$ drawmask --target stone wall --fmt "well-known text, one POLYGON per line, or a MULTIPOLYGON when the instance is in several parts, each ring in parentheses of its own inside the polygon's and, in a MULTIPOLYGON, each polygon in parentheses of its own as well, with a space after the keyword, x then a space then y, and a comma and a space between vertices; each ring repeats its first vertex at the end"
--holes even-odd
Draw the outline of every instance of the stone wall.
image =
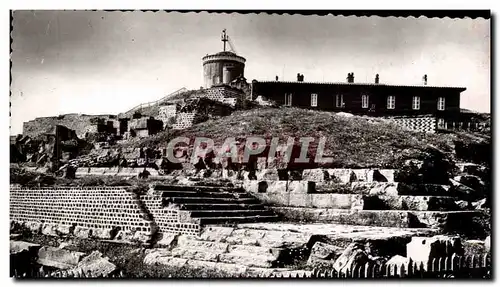
POLYGON ((175 104, 171 104, 171 105, 160 106, 159 108, 159 112, 158 119, 162 121, 165 127, 167 125, 170 119, 175 118, 175 117, 177 113, 177 107, 175 104))
POLYGON ((177 115, 176 122, 173 126, 172 128, 175 130, 179 130, 191 127, 193 125, 193 121, 196 114, 195 112, 190 112, 192 113, 180 113, 177 115))
POLYGON ((73 130, 74 130, 79 138, 84 138, 86 132, 97 132, 97 125, 95 125, 94 119, 101 118, 105 120, 109 120, 116 117, 112 115, 95 115, 73 114, 67 114, 63 115, 54 117, 42 117, 23 123, 23 135, 33 137, 39 134, 50 132, 54 127, 56 125, 61 125, 73 130))
POLYGON ((70 229, 79 230, 73 234, 101 234, 100 238, 110 239, 114 237, 112 230, 131 233, 140 232, 150 236, 156 232, 167 233, 179 233, 197 235, 200 229, 199 224, 188 219, 182 220, 182 212, 176 209, 164 208, 162 204, 162 199, 160 195, 143 195, 139 196, 120 187, 78 188, 48 188, 30 189, 10 187, 10 219, 19 222, 28 222, 45 226, 49 225, 59 230, 67 230, 62 233, 72 233, 70 229))

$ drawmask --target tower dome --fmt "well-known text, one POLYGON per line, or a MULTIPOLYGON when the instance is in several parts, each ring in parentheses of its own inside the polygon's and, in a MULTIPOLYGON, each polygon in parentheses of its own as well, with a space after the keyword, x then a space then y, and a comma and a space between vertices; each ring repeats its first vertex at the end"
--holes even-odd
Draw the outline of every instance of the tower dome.
POLYGON ((244 76, 244 70, 246 59, 237 55, 231 42, 225 30, 223 30, 221 40, 223 43, 223 51, 215 54, 207 55, 202 58, 203 65, 204 87, 207 88, 222 84, 228 84, 233 80, 241 76, 244 76), (226 44, 228 41, 231 51, 226 51, 226 44))

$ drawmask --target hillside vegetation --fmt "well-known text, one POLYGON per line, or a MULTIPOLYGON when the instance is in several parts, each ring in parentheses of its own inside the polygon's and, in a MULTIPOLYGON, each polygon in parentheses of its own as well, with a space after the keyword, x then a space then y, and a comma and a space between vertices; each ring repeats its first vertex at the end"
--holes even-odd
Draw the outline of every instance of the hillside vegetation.
MULTIPOLYGON (((183 136, 191 138, 200 137, 207 137, 212 139, 219 148, 227 137, 233 137, 242 139, 252 136, 259 136, 267 138, 278 137, 285 142, 288 137, 298 138, 303 137, 326 138, 325 156, 333 157, 334 161, 331 167, 394 167, 398 166, 407 159, 421 159, 437 152, 454 158, 454 141, 464 141, 470 143, 476 140, 483 141, 483 138, 462 136, 458 134, 428 134, 408 131, 397 126, 386 120, 366 117, 350 116, 327 112, 314 111, 295 108, 260 108, 244 111, 238 111, 229 116, 197 124, 187 129, 179 131, 167 131, 152 137, 128 143, 128 146, 139 147, 154 147, 159 146, 166 147, 168 141, 176 137, 183 136)), ((309 148, 314 149, 318 142, 317 139, 309 148)))

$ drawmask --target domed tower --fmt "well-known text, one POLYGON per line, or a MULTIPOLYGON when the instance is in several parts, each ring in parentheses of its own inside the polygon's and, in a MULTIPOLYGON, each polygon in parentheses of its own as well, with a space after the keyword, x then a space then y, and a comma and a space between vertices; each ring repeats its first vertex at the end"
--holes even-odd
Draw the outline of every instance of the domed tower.
POLYGON ((237 77, 244 76, 244 70, 246 59, 237 55, 229 37, 224 29, 221 36, 221 40, 223 43, 223 51, 218 53, 206 56, 202 58, 203 63, 204 83, 204 88, 209 88, 215 85, 224 84, 228 84, 237 77), (226 44, 228 41, 231 51, 226 51, 226 44))

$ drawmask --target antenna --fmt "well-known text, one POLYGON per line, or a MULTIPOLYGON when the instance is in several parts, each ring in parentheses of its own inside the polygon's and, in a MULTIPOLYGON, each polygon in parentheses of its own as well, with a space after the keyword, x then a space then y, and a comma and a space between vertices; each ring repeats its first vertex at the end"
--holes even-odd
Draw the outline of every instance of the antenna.
POLYGON ((223 29, 222 31, 221 40, 223 43, 223 51, 226 51, 226 42, 228 41, 228 37, 226 33, 226 29, 223 29))

